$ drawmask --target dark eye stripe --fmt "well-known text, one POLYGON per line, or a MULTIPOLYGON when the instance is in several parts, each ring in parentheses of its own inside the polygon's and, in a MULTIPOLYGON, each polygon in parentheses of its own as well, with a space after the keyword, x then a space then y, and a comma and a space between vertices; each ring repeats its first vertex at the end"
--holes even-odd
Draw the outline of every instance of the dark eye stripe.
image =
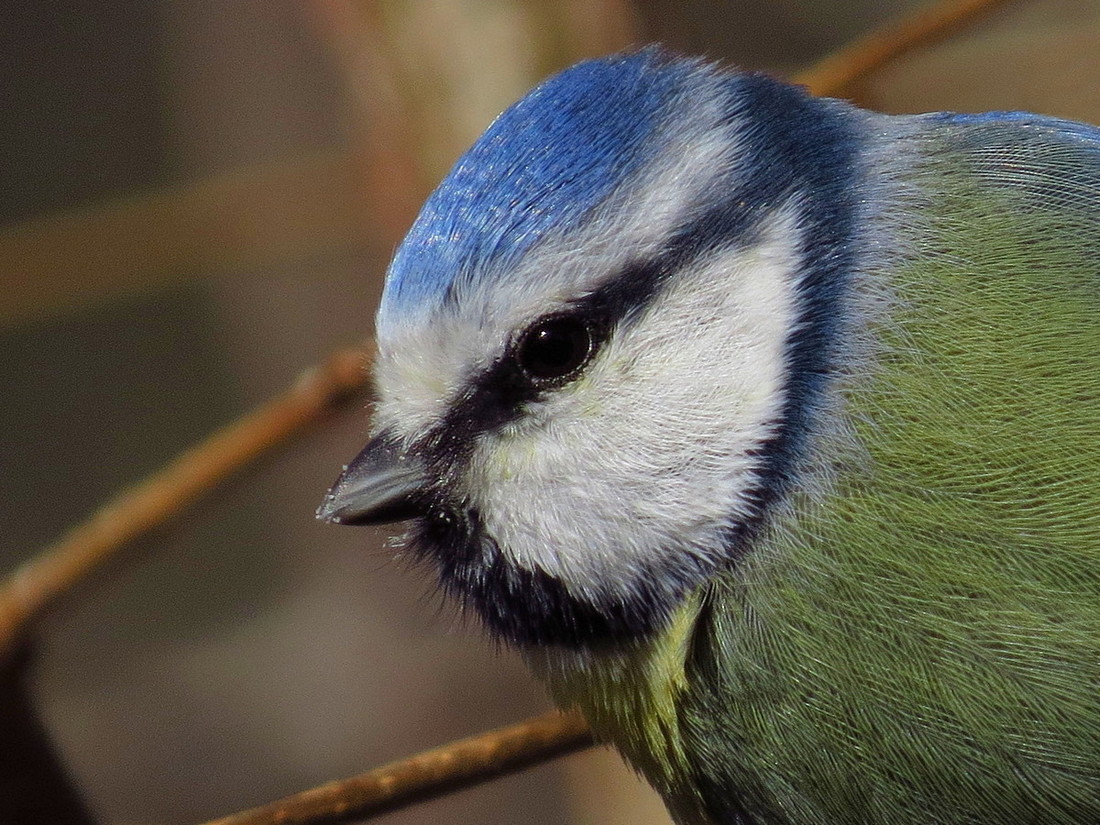
MULTIPOLYGON (((438 473, 464 463, 478 435, 495 430, 520 417, 524 407, 562 383, 556 378, 569 377, 565 375, 543 379, 523 368, 520 353, 529 343, 526 336, 519 336, 498 360, 470 380, 465 388, 452 402, 445 416, 421 442, 418 448, 438 473)), ((592 335, 590 349, 594 354, 608 338, 610 329, 601 315, 586 312, 586 307, 572 306, 564 317, 576 318, 592 335)))
MULTIPOLYGON (((701 215, 692 225, 679 229, 664 247, 664 252, 653 259, 631 264, 582 297, 570 302, 560 315, 582 320, 593 332, 595 352, 624 324, 629 325, 643 314, 675 272, 720 247, 730 245, 730 238, 751 242, 754 228, 742 226, 750 219, 740 207, 736 216, 721 216, 722 210, 730 206, 728 201, 721 206, 701 215)), ((422 440, 419 448, 439 471, 463 463, 480 434, 493 431, 518 418, 525 405, 536 400, 546 391, 552 391, 556 383, 533 381, 520 365, 516 351, 524 339, 519 335, 509 348, 490 366, 469 380, 466 387, 452 402, 442 421, 422 440)))

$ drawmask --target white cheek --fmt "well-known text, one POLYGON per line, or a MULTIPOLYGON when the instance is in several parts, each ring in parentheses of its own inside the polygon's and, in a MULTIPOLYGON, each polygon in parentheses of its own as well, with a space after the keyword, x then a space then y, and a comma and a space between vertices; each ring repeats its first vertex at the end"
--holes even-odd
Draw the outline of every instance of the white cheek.
POLYGON ((718 252, 677 276, 641 319, 609 340, 583 379, 555 393, 513 426, 481 438, 467 476, 467 489, 489 532, 513 562, 529 569, 541 568, 580 593, 599 581, 601 590, 623 584, 663 554, 673 557, 686 553, 712 557, 721 551, 722 530, 748 511, 760 460, 752 454, 770 435, 783 405, 784 348, 796 320, 794 276, 799 235, 792 215, 782 212, 763 222, 771 228, 755 247, 718 252))

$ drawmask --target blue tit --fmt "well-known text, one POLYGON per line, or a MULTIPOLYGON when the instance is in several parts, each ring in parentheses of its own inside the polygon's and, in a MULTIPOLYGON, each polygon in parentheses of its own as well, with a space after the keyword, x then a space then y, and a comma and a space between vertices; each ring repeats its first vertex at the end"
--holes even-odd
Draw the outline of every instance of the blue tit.
POLYGON ((573 706, 658 790, 681 825, 1002 825, 1100 822, 1100 128, 1019 112, 882 116, 758 74, 731 72, 653 48, 580 64, 545 82, 497 118, 429 198, 391 264, 378 315, 374 437, 332 488, 319 515, 338 524, 409 520, 408 544, 496 637, 518 648, 561 706, 573 706))

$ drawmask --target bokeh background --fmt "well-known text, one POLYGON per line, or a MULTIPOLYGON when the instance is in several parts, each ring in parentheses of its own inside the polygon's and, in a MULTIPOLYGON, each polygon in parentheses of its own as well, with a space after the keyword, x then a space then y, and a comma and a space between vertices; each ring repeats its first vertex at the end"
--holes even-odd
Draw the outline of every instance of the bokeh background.
MULTIPOLYGON (((0 574, 6 573, 102 503, 214 429, 286 387, 329 351, 368 340, 385 262, 423 195, 495 114, 541 77, 582 57, 652 40, 738 65, 790 74, 914 4, 881 0, 452 0, 72 0, 50 4, 5 2, 0 9, 0 536, 0 574)), ((313 512, 327 486, 365 440, 368 419, 361 403, 281 452, 141 546, 139 555, 90 582, 40 629, 32 675, 35 699, 80 789, 104 823, 192 823, 268 800, 543 710, 548 703, 512 653, 497 650, 435 595, 424 572, 406 569, 384 531, 335 529, 314 522, 313 512)), ((888 111, 1027 109, 1100 122, 1100 5, 1094 0, 1017 0, 941 46, 900 59, 858 89, 859 102, 888 111)), ((590 823, 642 825, 669 822, 659 803, 609 753, 591 752, 384 818, 386 823, 590 823)))

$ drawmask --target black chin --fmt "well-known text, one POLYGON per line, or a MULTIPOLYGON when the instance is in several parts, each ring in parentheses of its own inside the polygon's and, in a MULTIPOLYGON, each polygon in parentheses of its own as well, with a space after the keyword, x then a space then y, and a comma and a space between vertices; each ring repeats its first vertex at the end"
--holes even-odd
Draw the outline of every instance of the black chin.
POLYGON ((532 571, 518 567, 505 558, 496 542, 487 534, 477 512, 440 507, 414 522, 412 545, 415 551, 438 568, 443 589, 476 611, 489 631, 496 637, 517 646, 557 646, 578 649, 643 639, 663 627, 690 585, 657 574, 638 576, 639 582, 613 598, 599 597, 581 598, 570 592, 561 581, 542 571, 532 571))

